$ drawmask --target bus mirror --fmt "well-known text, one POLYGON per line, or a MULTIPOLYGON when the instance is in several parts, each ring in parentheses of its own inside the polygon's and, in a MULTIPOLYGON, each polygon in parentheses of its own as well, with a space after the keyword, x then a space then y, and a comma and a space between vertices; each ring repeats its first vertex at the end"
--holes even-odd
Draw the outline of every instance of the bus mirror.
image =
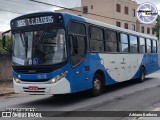
POLYGON ((4 35, 2 35, 2 45, 4 49, 6 45, 6 36, 4 35))
POLYGON ((10 32, 12 30, 9 30, 2 33, 2 44, 3 50, 5 48, 6 44, 6 38, 5 34, 10 32))

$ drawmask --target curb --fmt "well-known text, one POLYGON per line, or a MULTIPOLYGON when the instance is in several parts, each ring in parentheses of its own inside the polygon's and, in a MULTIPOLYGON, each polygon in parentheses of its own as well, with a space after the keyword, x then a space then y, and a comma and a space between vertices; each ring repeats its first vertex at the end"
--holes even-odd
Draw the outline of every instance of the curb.
POLYGON ((0 96, 6 96, 4 95, 14 94, 14 92, 9 92, 7 93, 0 93, 0 96))

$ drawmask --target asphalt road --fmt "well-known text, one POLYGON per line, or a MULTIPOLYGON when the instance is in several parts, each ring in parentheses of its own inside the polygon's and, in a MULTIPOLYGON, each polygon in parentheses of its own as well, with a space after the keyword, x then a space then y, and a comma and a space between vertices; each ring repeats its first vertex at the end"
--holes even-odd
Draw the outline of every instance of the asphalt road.
MULTIPOLYGON (((130 81, 106 87, 106 92, 102 95, 98 97, 92 97, 86 92, 70 95, 57 97, 51 96, 35 96, 17 95, 13 95, 0 97, 0 110, 4 112, 6 108, 36 108, 36 111, 76 111, 74 110, 81 111, 146 111, 159 110, 160 112, 160 71, 157 72, 152 74, 146 77, 146 81, 142 83, 138 83, 133 81, 130 81)), ((136 118, 134 117, 128 117, 124 118, 120 117, 110 117, 106 119, 108 120, 117 120, 121 119, 126 120, 132 120, 136 118)), ((58 120, 63 119, 69 119, 67 120, 73 119, 73 120, 77 119, 82 120, 85 118, 81 117, 73 118, 65 117, 67 118, 60 117, 62 118, 55 118, 55 116, 53 120, 58 119, 58 120)), ((90 120, 94 118, 100 120, 105 119, 107 118, 103 117, 88 117, 84 119, 90 120)), ((154 118, 147 118, 139 117, 135 119, 144 119, 151 120, 154 118)), ((47 119, 53 119, 53 118, 44 118, 47 119)), ((6 119, 8 118, 4 118, 2 119, 6 119)), ((18 118, 14 118, 12 119, 16 119, 18 118)))

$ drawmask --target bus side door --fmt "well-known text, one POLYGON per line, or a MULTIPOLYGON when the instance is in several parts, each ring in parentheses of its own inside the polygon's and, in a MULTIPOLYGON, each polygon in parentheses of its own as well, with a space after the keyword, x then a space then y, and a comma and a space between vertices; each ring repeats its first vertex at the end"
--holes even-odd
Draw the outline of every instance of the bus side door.
POLYGON ((89 81, 86 80, 87 76, 89 73, 89 60, 86 59, 86 38, 85 36, 77 35, 75 33, 74 37, 70 38, 70 63, 72 67, 73 80, 74 88, 74 92, 76 92, 84 90, 88 88, 89 88, 89 81))

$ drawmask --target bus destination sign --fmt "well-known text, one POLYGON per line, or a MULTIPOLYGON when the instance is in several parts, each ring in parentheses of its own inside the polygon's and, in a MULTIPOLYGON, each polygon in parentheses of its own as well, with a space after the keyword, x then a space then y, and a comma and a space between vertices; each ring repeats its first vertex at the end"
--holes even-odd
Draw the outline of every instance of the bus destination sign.
POLYGON ((52 23, 54 22, 53 16, 44 16, 42 17, 29 18, 25 19, 17 20, 16 23, 16 27, 19 27, 32 26, 45 24, 52 23))

